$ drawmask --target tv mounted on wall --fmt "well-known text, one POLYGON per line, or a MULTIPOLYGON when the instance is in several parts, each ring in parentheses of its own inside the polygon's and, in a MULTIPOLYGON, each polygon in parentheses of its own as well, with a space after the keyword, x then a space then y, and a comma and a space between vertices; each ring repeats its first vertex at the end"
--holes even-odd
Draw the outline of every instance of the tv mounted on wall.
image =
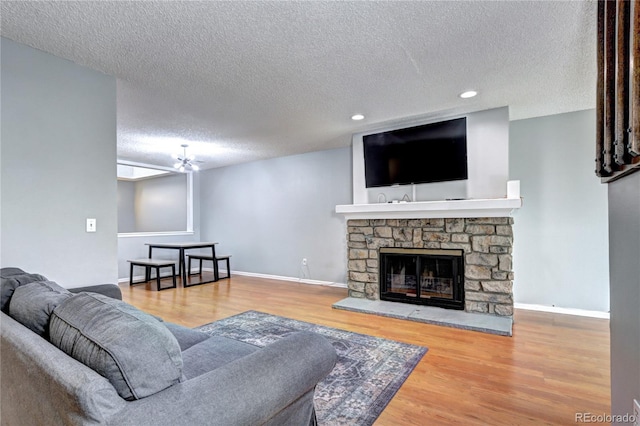
POLYGON ((363 142, 365 169, 366 188, 397 185, 463 180, 468 179, 467 158, 466 127, 466 117, 446 121, 363 136, 363 142))

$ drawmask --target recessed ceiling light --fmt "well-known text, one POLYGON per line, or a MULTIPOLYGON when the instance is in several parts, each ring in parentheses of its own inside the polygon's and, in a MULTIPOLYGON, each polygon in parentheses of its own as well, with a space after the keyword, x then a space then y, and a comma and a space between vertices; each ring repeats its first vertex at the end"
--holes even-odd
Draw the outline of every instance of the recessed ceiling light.
POLYGON ((364 115, 360 114, 356 114, 352 116, 351 119, 355 121, 363 120, 365 118, 364 115))
POLYGON ((459 96, 462 98, 469 98, 473 97, 477 95, 477 92, 475 91, 468 91, 461 93, 459 96))

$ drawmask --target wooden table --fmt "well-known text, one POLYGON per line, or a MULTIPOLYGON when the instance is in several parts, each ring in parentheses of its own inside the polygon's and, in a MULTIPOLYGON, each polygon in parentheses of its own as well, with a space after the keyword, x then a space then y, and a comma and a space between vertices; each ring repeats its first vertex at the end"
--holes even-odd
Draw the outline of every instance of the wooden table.
MULTIPOLYGON (((176 242, 172 243, 146 243, 149 248, 148 256, 152 259, 152 252, 154 248, 159 249, 170 249, 179 250, 179 273, 182 279, 183 287, 188 287, 187 282, 187 275, 185 263, 185 251, 191 249, 210 248, 212 256, 215 260, 215 246, 218 242, 176 242)), ((196 283, 191 285, 202 284, 219 281, 219 274, 217 262, 214 262, 214 280, 196 283)))

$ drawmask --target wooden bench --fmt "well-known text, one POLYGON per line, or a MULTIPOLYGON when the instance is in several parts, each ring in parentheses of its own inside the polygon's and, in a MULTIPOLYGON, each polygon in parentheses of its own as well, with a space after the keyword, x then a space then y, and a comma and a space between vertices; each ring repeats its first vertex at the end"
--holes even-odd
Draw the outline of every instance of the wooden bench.
POLYGON ((153 267, 156 271, 157 291, 172 288, 176 288, 175 262, 171 260, 146 258, 148 259, 143 259, 127 260, 130 264, 130 285, 146 283, 150 281, 150 271, 153 267), (160 268, 170 267, 173 285, 170 287, 161 288, 160 275, 160 268), (134 266, 145 267, 145 280, 135 283, 133 281, 133 270, 134 266))
MULTIPOLYGON (((210 255, 191 254, 187 254, 188 261, 187 266, 187 270, 190 275, 196 275, 196 273, 191 273, 191 260, 195 259, 199 261, 199 270, 198 275, 202 275, 202 262, 206 260, 207 261, 214 261, 214 258, 210 255)), ((222 278, 231 278, 230 265, 230 259, 231 255, 216 255, 214 265, 214 277, 215 281, 220 279, 218 272, 218 267, 217 263, 221 261, 226 261, 227 276, 222 278)))

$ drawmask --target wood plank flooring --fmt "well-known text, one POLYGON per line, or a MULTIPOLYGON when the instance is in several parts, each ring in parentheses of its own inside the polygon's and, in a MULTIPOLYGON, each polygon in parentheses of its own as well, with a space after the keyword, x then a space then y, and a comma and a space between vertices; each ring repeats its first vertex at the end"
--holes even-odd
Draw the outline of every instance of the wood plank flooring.
POLYGON ((516 310, 513 338, 332 309, 333 303, 347 296, 347 291, 343 289, 241 276, 193 287, 154 291, 151 285, 130 286, 121 284, 124 300, 147 312, 160 316, 168 321, 194 327, 249 310, 254 310, 428 347, 428 352, 377 420, 376 425, 508 425, 575 424, 576 413, 610 414, 609 320, 516 310))

